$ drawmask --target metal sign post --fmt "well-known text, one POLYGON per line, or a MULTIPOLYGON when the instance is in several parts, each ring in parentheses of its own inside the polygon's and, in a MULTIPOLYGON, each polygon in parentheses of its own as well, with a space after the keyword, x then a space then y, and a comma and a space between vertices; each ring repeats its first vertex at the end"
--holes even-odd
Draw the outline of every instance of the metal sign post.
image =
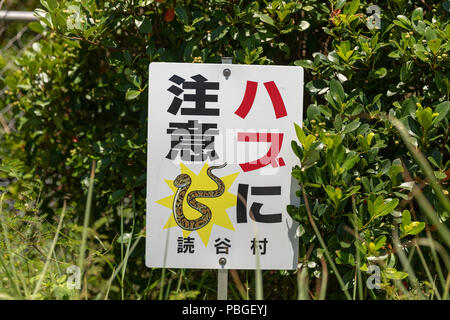
POLYGON ((228 270, 226 269, 218 269, 218 279, 217 296, 217 300, 227 300, 227 296, 228 276, 228 270))
POLYGON ((15 21, 37 21, 38 19, 34 14, 34 12, 22 11, 12 11, 0 10, 0 20, 15 21))
MULTIPOLYGON (((228 276, 228 270, 226 269, 218 269, 218 279, 217 296, 217 300, 227 300, 227 296, 228 276)), ((232 57, 222 57, 222 64, 232 64, 232 57)), ((229 69, 224 69, 223 74, 227 80, 231 73, 229 69)), ((220 258, 219 260, 219 264, 224 267, 226 263, 226 259, 224 258, 220 258)))

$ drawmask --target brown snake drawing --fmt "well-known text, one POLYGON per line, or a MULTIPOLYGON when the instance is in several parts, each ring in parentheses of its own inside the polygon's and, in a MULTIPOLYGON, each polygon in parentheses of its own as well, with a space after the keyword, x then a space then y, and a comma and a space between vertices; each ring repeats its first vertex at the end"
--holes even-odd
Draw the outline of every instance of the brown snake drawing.
POLYGON ((225 192, 225 183, 212 173, 212 170, 219 169, 225 167, 227 163, 222 164, 224 165, 216 166, 212 166, 207 169, 207 175, 217 184, 218 188, 214 190, 198 190, 192 191, 187 194, 187 202, 189 206, 197 211, 201 214, 201 217, 194 219, 189 219, 185 217, 183 210, 183 201, 190 186, 192 181, 190 175, 183 173, 177 176, 173 183, 174 186, 178 188, 174 198, 173 207, 173 212, 176 223, 184 230, 193 231, 200 229, 208 224, 212 217, 212 213, 210 208, 196 200, 196 198, 214 198, 219 197, 225 192))

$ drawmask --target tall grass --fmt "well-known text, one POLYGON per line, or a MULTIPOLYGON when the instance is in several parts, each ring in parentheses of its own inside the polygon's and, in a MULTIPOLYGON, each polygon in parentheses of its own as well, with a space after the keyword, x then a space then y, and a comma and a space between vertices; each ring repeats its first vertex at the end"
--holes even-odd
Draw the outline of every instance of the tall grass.
POLYGON ((0 243, 0 299, 38 299, 75 298, 74 291, 68 291, 65 286, 66 276, 62 271, 71 264, 64 261, 64 257, 56 253, 59 238, 62 233, 67 206, 65 202, 56 228, 39 216, 21 217, 16 213, 4 208, 4 198, 6 193, 2 193, 0 200, 0 221, 3 239, 0 243), (50 247, 46 247, 51 239, 50 247), (52 237, 51 229, 55 230, 52 237), (8 279, 5 283, 4 276, 8 279))
MULTIPOLYGON (((390 294, 390 298, 407 299, 427 299, 423 289, 420 285, 425 280, 418 277, 411 262, 417 252, 420 264, 432 289, 430 298, 443 299, 448 299, 450 283, 450 267, 448 254, 450 246, 450 232, 446 225, 442 223, 434 209, 425 197, 419 187, 415 186, 412 190, 412 195, 437 231, 445 243, 441 244, 432 239, 429 230, 426 238, 417 237, 412 240, 413 248, 408 256, 404 253, 404 248, 399 239, 397 226, 393 229, 394 251, 400 262, 404 272, 408 274, 412 289, 408 290, 401 281, 393 281, 395 287, 399 291, 390 294), (431 249, 432 262, 426 261, 422 249, 423 245, 431 249), (433 276, 430 270, 431 265, 437 274, 433 276), (436 277, 441 284, 441 289, 436 285, 436 277), (441 265, 443 261, 446 271, 442 270, 441 265)), ((355 276, 352 297, 344 287, 344 282, 330 254, 310 211, 309 200, 302 184, 301 189, 309 222, 315 233, 324 252, 327 262, 331 267, 346 299, 363 299, 367 290, 363 278, 361 270, 361 261, 359 250, 356 250, 356 257, 355 276)), ((412 145, 411 138, 406 129, 398 119, 393 118, 389 120, 399 132, 404 143, 413 157, 424 173, 444 209, 450 213, 450 202, 436 178, 430 165, 421 152, 412 145)), ((297 276, 298 299, 310 299, 308 292, 310 285, 308 279, 307 268, 299 268, 297 276)), ((319 299, 325 299, 328 278, 327 265, 322 261, 322 276, 319 294, 319 299)), ((358 229, 355 224, 353 230, 348 230, 353 235, 356 243, 359 247, 365 241, 358 236, 358 229)), ((355 204, 356 199, 352 198, 353 215, 358 216, 358 211, 355 204)), ((372 289, 368 293, 376 297, 372 289)))
MULTIPOLYGON (((447 252, 450 248, 450 231, 445 224, 441 222, 436 212, 424 195, 419 187, 414 186, 412 190, 412 194, 422 209, 435 227, 445 243, 446 249, 440 244, 431 238, 429 231, 427 231, 427 238, 416 238, 414 241, 415 247, 419 256, 419 259, 432 286, 433 292, 438 299, 448 299, 450 276, 450 266, 447 252), (424 245, 430 246, 435 267, 438 273, 442 287, 442 293, 441 295, 431 274, 420 247, 424 245), (441 264, 436 254, 435 250, 435 246, 439 246, 442 259, 447 269, 447 276, 445 281, 441 268, 441 264)), ((439 201, 446 211, 450 213, 450 200, 444 195, 442 186, 436 178, 430 165, 424 156, 412 143, 412 138, 401 121, 394 117, 390 117, 390 122, 399 132, 404 144, 424 173, 439 201)), ((421 298, 424 298, 422 291, 418 286, 418 280, 409 259, 405 255, 399 241, 397 227, 393 232, 393 236, 395 247, 398 248, 397 253, 403 267, 411 281, 412 285, 421 298)))
POLYGON ((337 268, 335 263, 332 258, 327 247, 323 238, 321 235, 319 230, 312 216, 311 210, 310 209, 309 202, 303 183, 301 189, 308 217, 308 219, 317 237, 324 252, 328 262, 331 266, 345 296, 348 300, 352 299, 345 286, 344 282, 337 268))
POLYGON ((52 255, 54 254, 54 252, 59 235, 63 223, 67 204, 65 200, 64 202, 63 210, 62 212, 54 238, 49 251, 47 255, 47 258, 44 266, 38 281, 32 295, 32 300, 40 290, 42 283, 50 264, 52 255))

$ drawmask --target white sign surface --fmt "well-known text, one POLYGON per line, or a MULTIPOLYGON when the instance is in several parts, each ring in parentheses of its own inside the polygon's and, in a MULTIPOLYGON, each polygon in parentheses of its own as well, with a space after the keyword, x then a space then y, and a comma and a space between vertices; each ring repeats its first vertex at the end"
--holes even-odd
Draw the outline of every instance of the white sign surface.
POLYGON ((147 220, 146 263, 147 267, 251 269, 297 269, 298 240, 295 236, 298 225, 288 216, 286 206, 296 202, 295 191, 297 187, 291 176, 292 167, 299 163, 291 148, 291 141, 296 139, 293 122, 302 122, 303 69, 299 67, 219 64, 151 63, 149 74, 148 151, 147 182, 147 220))

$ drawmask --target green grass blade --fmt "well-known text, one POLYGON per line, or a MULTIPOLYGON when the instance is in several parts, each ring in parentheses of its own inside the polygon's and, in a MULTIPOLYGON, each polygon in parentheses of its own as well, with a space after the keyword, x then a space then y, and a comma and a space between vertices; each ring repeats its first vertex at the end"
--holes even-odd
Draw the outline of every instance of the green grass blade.
POLYGON ((127 258, 132 254, 139 242, 141 238, 142 237, 138 237, 130 248, 129 252, 126 253, 125 258, 117 267, 114 271, 110 278, 108 282, 108 289, 105 295, 104 300, 107 300, 108 298, 109 290, 112 284, 112 283, 119 273, 123 267, 125 263, 125 259, 129 259, 127 258))
POLYGON ((301 189, 302 191, 306 209, 310 223, 318 239, 328 261, 328 262, 331 266, 340 285, 343 292, 348 300, 351 300, 352 298, 345 287, 344 281, 339 273, 337 268, 333 260, 323 239, 315 223, 310 210, 309 203, 304 186, 305 185, 301 184, 301 189))
POLYGON ((91 213, 92 201, 94 186, 95 171, 96 167, 96 163, 93 159, 92 163, 90 176, 88 194, 85 211, 83 228, 82 233, 82 239, 81 243, 79 256, 78 261, 78 265, 80 272, 81 277, 83 277, 86 246, 88 231, 89 224, 91 213))
POLYGON ((403 251, 403 247, 400 243, 398 235, 398 226, 395 226, 393 232, 393 240, 394 246, 396 249, 396 253, 399 258, 402 265, 404 269, 407 273, 411 281, 411 284, 413 287, 415 289, 422 299, 424 299, 424 295, 423 295, 422 291, 418 285, 418 280, 416 275, 410 263, 409 262, 407 257, 403 251))
POLYGON ((48 253, 45 264, 41 273, 39 279, 33 292, 32 297, 33 301, 40 289, 44 278, 50 264, 51 257, 54 251, 57 241, 59 237, 59 233, 62 227, 62 223, 64 219, 66 208, 66 201, 64 201, 63 209, 62 212, 54 238, 48 253))
POLYGON ((319 296, 319 300, 325 300, 327 287, 328 281, 328 270, 326 262, 323 256, 321 257, 322 273, 322 278, 321 283, 319 296))
POLYGON ((434 174, 433 170, 424 156, 419 150, 415 148, 413 144, 410 142, 412 137, 408 133, 404 125, 397 118, 392 118, 391 123, 396 127, 400 134, 406 146, 417 162, 427 177, 430 185, 433 189, 437 197, 447 212, 450 212, 450 201, 444 193, 442 187, 439 182, 436 178, 434 174))
POLYGON ((428 267, 428 265, 424 257, 419 245, 416 242, 416 247, 418 255, 423 266, 429 281, 431 284, 433 288, 434 292, 439 300, 443 299, 442 298, 437 288, 434 280, 428 267))
MULTIPOLYGON (((122 280, 122 299, 124 299, 124 291, 123 284, 125 280, 126 266, 127 268, 128 258, 130 254, 131 242, 132 238, 133 239, 135 224, 135 218, 136 214, 135 213, 135 209, 134 194, 132 195, 133 209, 133 219, 132 224, 131 233, 127 246, 125 253, 125 258, 122 258, 124 262, 124 265, 122 269, 122 276, 121 274, 122 280)), ((124 239, 123 228, 123 217, 121 217, 122 224, 121 225, 122 231, 121 229, 122 236, 122 240, 124 239)))

